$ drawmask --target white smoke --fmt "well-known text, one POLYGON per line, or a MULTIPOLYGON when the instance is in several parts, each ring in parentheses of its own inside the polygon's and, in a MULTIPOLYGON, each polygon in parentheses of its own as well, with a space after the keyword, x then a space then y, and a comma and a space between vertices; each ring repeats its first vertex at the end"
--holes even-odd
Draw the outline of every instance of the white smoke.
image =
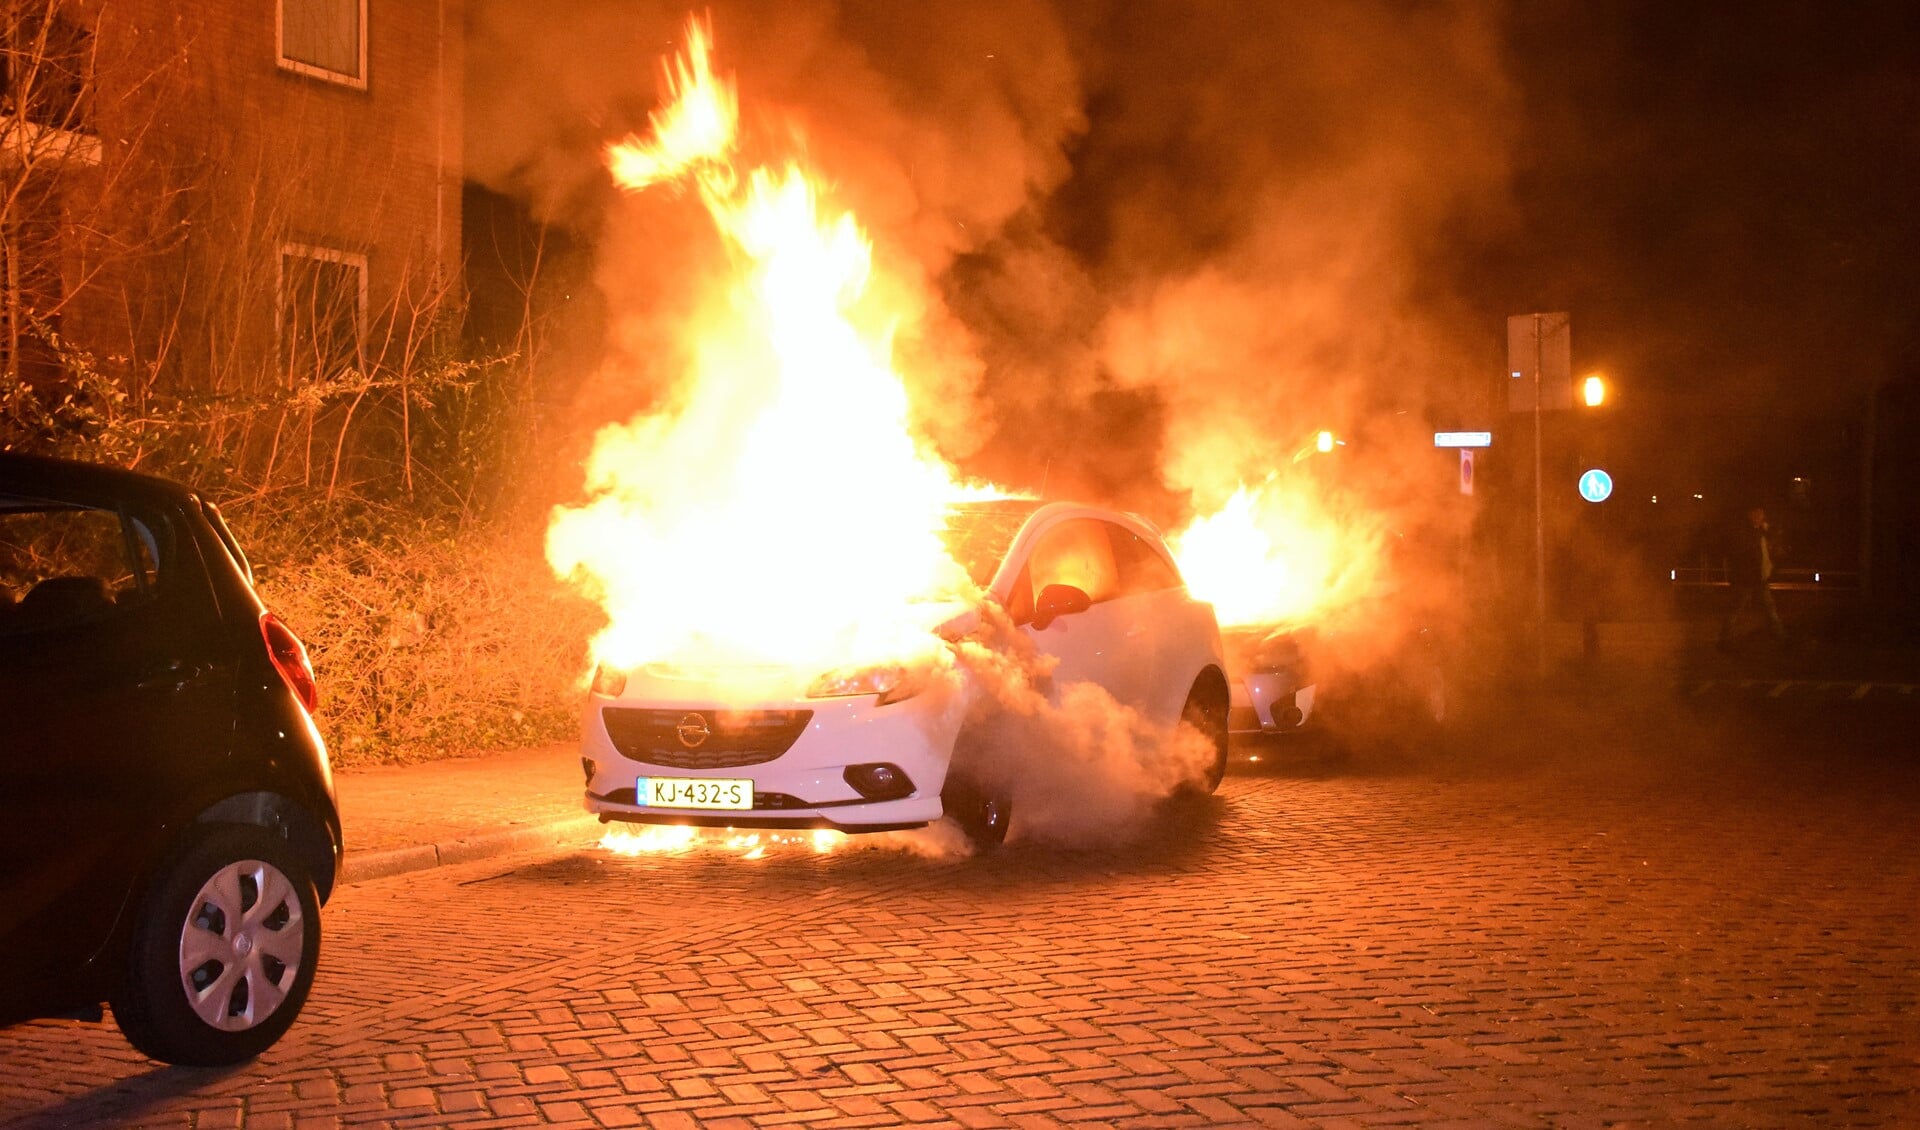
POLYGON ((1203 781, 1215 752, 1208 739, 1190 727, 1156 725, 1094 683, 1053 684, 1050 658, 1040 654, 994 604, 979 636, 956 645, 961 665, 974 680, 979 697, 955 753, 955 764, 990 789, 1007 788, 1012 800, 1011 837, 1072 848, 1110 846, 1131 841, 1149 828, 1162 801, 1203 781))

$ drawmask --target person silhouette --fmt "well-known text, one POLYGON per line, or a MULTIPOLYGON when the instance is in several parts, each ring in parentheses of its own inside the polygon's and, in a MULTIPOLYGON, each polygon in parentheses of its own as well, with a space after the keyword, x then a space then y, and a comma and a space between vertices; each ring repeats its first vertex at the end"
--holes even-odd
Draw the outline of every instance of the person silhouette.
POLYGON ((1747 510, 1745 523, 1737 529, 1729 552, 1728 567, 1731 601, 1720 630, 1719 645, 1723 651, 1730 646, 1738 621, 1750 607, 1757 607, 1765 618, 1768 630, 1775 639, 1785 639, 1786 633, 1771 592, 1770 582, 1774 571, 1773 561, 1777 548, 1763 507, 1755 506, 1747 510))

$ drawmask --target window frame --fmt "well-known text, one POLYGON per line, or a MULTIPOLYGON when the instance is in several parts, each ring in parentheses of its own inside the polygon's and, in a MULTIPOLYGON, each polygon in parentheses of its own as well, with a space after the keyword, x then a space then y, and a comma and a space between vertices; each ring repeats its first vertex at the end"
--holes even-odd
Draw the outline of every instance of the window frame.
POLYGON ((1176 591, 1184 588, 1184 581, 1175 564, 1149 540, 1126 526, 1107 521, 1118 581, 1118 596, 1131 596, 1176 591), (1162 576, 1148 581, 1144 573, 1156 566, 1162 576))
POLYGON ((279 69, 319 81, 361 91, 369 90, 369 0, 356 0, 358 7, 358 40, 357 75, 350 75, 289 57, 286 52, 286 0, 275 0, 275 27, 276 63, 279 69))
POLYGON ((1095 592, 1077 584, 1087 595, 1092 606, 1102 604, 1121 596, 1118 562, 1114 558, 1113 543, 1105 528, 1111 524, 1093 515, 1078 514, 1061 518, 1040 531, 1025 553, 1021 575, 1027 578, 1035 602, 1048 583, 1065 583, 1040 578, 1047 583, 1041 583, 1034 578, 1035 564, 1044 551, 1050 551, 1053 540, 1068 533, 1085 540, 1080 549, 1091 550, 1096 544, 1105 550, 1105 562, 1110 572, 1108 590, 1095 592))
POLYGON ((289 286, 287 259, 293 257, 354 267, 357 271, 358 283, 355 296, 354 333, 356 361, 364 360, 368 337, 369 264, 367 254, 293 241, 281 241, 275 259, 276 277, 275 302, 276 346, 277 363, 285 364, 289 326, 286 316, 289 286))
POLYGON ((95 522, 91 515, 103 516, 96 521, 112 523, 117 531, 112 551, 120 557, 114 566, 127 572, 123 582, 97 575, 97 570, 45 576, 24 592, 8 595, 5 605, 7 615, 0 615, 0 640, 29 640, 43 638, 49 633, 71 634, 89 629, 92 625, 125 623, 153 605, 173 568, 166 529, 123 505, 0 495, 0 500, 22 504, 0 506, 0 521, 18 516, 45 517, 62 514, 74 515, 76 522, 95 522), (60 619, 23 628, 13 623, 12 611, 38 584, 61 577, 97 577, 110 597, 109 606, 87 615, 60 619))

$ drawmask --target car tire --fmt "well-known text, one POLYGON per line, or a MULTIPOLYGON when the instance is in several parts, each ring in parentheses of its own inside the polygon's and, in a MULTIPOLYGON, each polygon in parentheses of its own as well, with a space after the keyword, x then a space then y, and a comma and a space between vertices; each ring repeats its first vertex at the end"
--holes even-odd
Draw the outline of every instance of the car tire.
POLYGON ((1228 700, 1225 692, 1203 683, 1193 687, 1182 711, 1181 724, 1199 732, 1212 748, 1213 756, 1200 780, 1190 785, 1190 791, 1200 794, 1212 794, 1217 790, 1225 775, 1229 755, 1228 700))
POLYGON ((133 1046, 156 1060, 179 1065, 222 1066, 247 1061, 269 1048, 295 1020, 311 987, 320 950, 319 898, 311 878, 280 836, 254 825, 220 824, 197 827, 192 838, 154 878, 133 928, 122 985, 111 1000, 116 1023, 133 1046))
POLYGON ((977 851, 991 851, 1005 842, 1013 808, 1010 794, 1007 790, 986 788, 966 775, 950 775, 942 792, 943 809, 969 838, 977 851))

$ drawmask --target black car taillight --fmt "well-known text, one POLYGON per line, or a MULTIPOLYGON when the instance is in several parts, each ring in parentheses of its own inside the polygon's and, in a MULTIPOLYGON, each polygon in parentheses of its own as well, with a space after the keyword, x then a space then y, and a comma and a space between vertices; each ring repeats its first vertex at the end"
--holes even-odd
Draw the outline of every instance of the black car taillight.
POLYGON ((318 692, 315 677, 306 649, 298 637, 271 612, 263 612, 260 621, 263 636, 271 662, 310 714, 318 706, 318 692))

